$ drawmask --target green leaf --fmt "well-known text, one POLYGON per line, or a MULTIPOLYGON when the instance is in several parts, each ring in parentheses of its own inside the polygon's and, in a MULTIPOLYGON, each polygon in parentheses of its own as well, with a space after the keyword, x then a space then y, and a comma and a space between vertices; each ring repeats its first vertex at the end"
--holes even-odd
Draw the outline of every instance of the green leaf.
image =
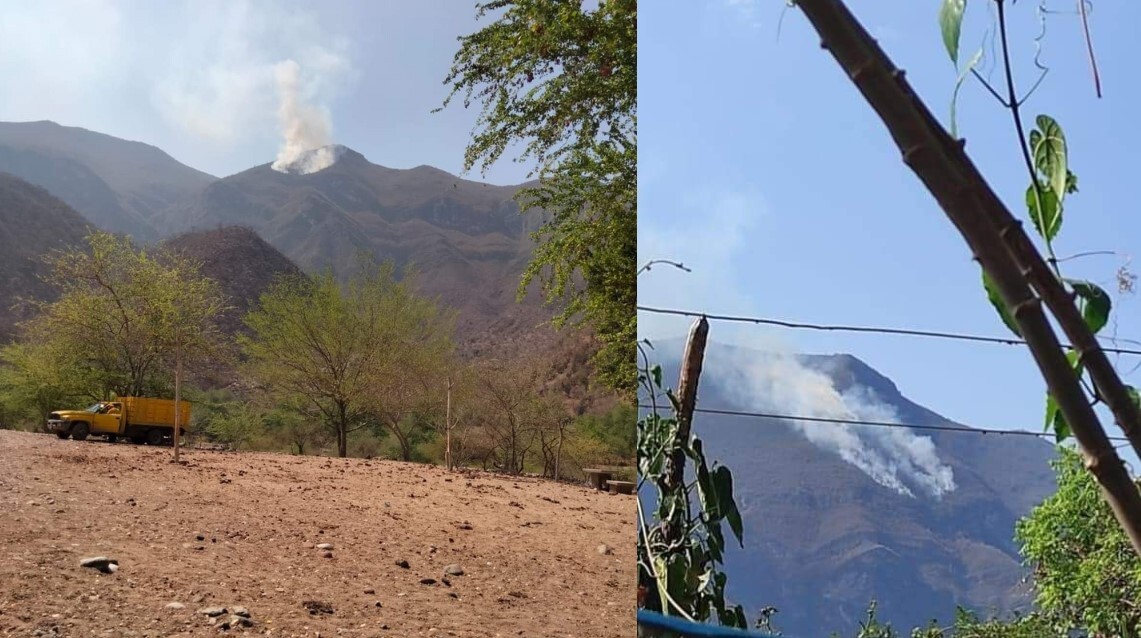
POLYGON ((663 374, 661 365, 656 365, 651 369, 651 373, 654 383, 657 388, 662 388, 662 380, 663 374))
POLYGON ((1057 122, 1047 115, 1038 115, 1036 122, 1040 131, 1037 136, 1038 131, 1032 131, 1030 136, 1032 152, 1036 166, 1046 178, 1050 187, 1061 201, 1067 191, 1068 175, 1066 144, 1064 135, 1060 126, 1057 122))
POLYGON ((737 507, 733 497, 733 484, 730 470, 724 466, 718 466, 713 473, 713 482, 717 492, 719 513, 725 518, 738 541, 743 548, 743 524, 737 507))
POLYGON ((1006 307, 993 282, 989 275, 983 269, 983 282, 988 298, 1000 316, 1003 322, 1016 336, 1021 337, 1021 333, 1011 314, 1007 311, 1006 307))
POLYGON ((1046 421, 1046 430, 1053 429, 1056 443, 1060 443, 1071 436, 1071 430, 1052 395, 1048 393, 1047 398, 1046 421))
POLYGON ((1082 315, 1090 331, 1096 335, 1107 324, 1112 305, 1110 297, 1102 288, 1088 281, 1072 280, 1066 280, 1073 288, 1075 292, 1083 300, 1082 307, 1082 315))
POLYGON ((967 64, 959 74, 952 94, 950 109, 950 116, 951 136, 957 138, 957 98, 962 85, 965 79, 970 72, 980 61, 982 57, 983 51, 981 47, 972 57, 967 64))
POLYGON ((1078 185, 1077 176, 1071 172, 1067 172, 1066 194, 1070 194, 1078 192, 1078 185))
MULTIPOLYGON (((1056 443, 1060 443, 1071 436, 1071 430, 1052 395, 1047 393, 1045 429, 1054 431, 1056 443)), ((1079 377, 1082 373, 1083 369, 1079 353, 1075 350, 1068 350, 1066 355, 1071 367, 1079 377)))
POLYGON ((1036 230, 1047 242, 1052 241, 1060 229, 1062 222, 1062 210, 1056 194, 1050 189, 1044 188, 1040 189, 1042 205, 1040 210, 1038 205, 1039 198, 1033 183, 1028 188, 1026 194, 1026 201, 1030 216, 1036 230))
POLYGON ((961 27, 966 5, 966 0, 943 0, 939 14, 939 21, 944 43, 950 58, 957 68, 961 27))

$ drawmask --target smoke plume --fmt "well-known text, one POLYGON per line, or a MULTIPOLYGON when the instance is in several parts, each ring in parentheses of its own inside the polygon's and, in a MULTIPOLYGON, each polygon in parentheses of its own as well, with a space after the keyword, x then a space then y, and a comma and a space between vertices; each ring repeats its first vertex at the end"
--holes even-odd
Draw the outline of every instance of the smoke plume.
MULTIPOLYGON (((733 401, 743 409, 758 412, 844 420, 859 420, 899 423, 897 414, 868 388, 859 387, 840 393, 825 373, 805 367, 796 357, 782 354, 762 355, 749 354, 730 357, 728 368, 714 373, 721 377, 733 401)), ((937 499, 956 488, 952 468, 940 460, 931 439, 903 428, 858 426, 793 420, 792 425, 814 444, 837 455, 866 474, 876 482, 903 495, 915 497, 917 491, 937 499)))
POLYGON ((281 172, 310 173, 324 169, 333 164, 339 155, 338 148, 330 144, 331 123, 327 110, 307 102, 302 92, 301 66, 291 59, 278 64, 275 70, 277 87, 280 103, 278 114, 283 141, 272 168, 281 172))

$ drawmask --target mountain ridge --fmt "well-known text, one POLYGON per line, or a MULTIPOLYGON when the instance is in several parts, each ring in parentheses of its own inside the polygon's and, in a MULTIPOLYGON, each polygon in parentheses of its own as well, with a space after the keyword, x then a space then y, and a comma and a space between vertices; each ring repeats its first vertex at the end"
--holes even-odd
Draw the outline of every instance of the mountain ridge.
MULTIPOLYGON (((698 412, 693 427, 710 461, 726 465, 733 472, 735 493, 744 523, 745 548, 732 543, 726 554, 728 597, 753 612, 765 605, 777 606, 776 625, 792 635, 826 635, 832 631, 851 631, 872 599, 879 601, 879 616, 899 628, 922 625, 932 619, 950 621, 958 604, 986 613, 1027 609, 1030 601, 1024 579, 1027 575, 1013 539, 1015 522, 1055 489, 1050 463, 1054 449, 1049 443, 1028 437, 983 436, 907 399, 892 380, 852 355, 796 355, 804 369, 824 371, 836 391, 870 386, 903 423, 952 427, 961 431, 891 430, 893 434, 913 433, 907 442, 928 438, 940 462, 953 470, 955 489, 935 498, 917 493, 909 498, 881 484, 833 450, 811 441, 802 427, 781 419, 732 417, 698 412)), ((734 380, 743 362, 770 355, 710 342, 698 391, 699 407, 753 411, 734 380)), ((681 341, 655 342, 654 357, 663 364, 665 379, 677 379, 681 341)), ((808 425, 826 442, 839 425, 808 425)), ((883 428, 843 428, 847 431, 868 434, 883 428)))

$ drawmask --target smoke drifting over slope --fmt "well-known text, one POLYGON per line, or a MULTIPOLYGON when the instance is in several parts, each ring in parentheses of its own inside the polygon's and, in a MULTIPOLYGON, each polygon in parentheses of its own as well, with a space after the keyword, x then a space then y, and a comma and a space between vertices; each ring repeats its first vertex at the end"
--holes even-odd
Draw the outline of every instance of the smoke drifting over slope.
MULTIPOLYGON (((859 387, 840 393, 825 373, 805 367, 793 355, 732 356, 727 369, 711 369, 710 373, 719 376, 734 403, 742 409, 766 413, 833 419, 898 422, 898 416, 869 389, 859 387)), ((868 427, 804 421, 791 422, 810 441, 823 449, 833 452, 880 484, 905 496, 915 497, 917 491, 937 499, 956 488, 952 468, 940 460, 932 440, 903 428, 868 427)))
POLYGON ((280 103, 278 115, 284 140, 272 168, 281 172, 306 174, 319 171, 332 165, 343 151, 343 147, 331 145, 331 125, 329 115, 325 109, 307 102, 302 92, 300 64, 293 60, 286 60, 276 66, 276 80, 280 103))

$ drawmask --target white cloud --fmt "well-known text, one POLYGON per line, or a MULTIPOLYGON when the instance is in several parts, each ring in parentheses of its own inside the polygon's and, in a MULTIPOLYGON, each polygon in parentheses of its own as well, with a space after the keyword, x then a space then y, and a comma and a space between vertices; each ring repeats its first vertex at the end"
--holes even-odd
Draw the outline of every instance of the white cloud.
MULTIPOLYGON (((693 272, 684 272, 666 265, 659 265, 639 276, 638 304, 718 313, 754 313, 758 290, 746 290, 742 287, 750 281, 759 288, 763 279, 772 273, 752 273, 743 270, 749 251, 757 247, 765 208, 759 195, 753 192, 707 188, 698 190, 677 202, 674 210, 651 210, 641 206, 638 240, 639 267, 654 259, 664 259, 682 263, 693 272)), ((638 329, 640 338, 668 338, 683 335, 690 321, 640 312, 638 329)), ((722 342, 774 345, 771 341, 763 338, 755 328, 745 331, 732 324, 718 324, 716 339, 722 342)))

